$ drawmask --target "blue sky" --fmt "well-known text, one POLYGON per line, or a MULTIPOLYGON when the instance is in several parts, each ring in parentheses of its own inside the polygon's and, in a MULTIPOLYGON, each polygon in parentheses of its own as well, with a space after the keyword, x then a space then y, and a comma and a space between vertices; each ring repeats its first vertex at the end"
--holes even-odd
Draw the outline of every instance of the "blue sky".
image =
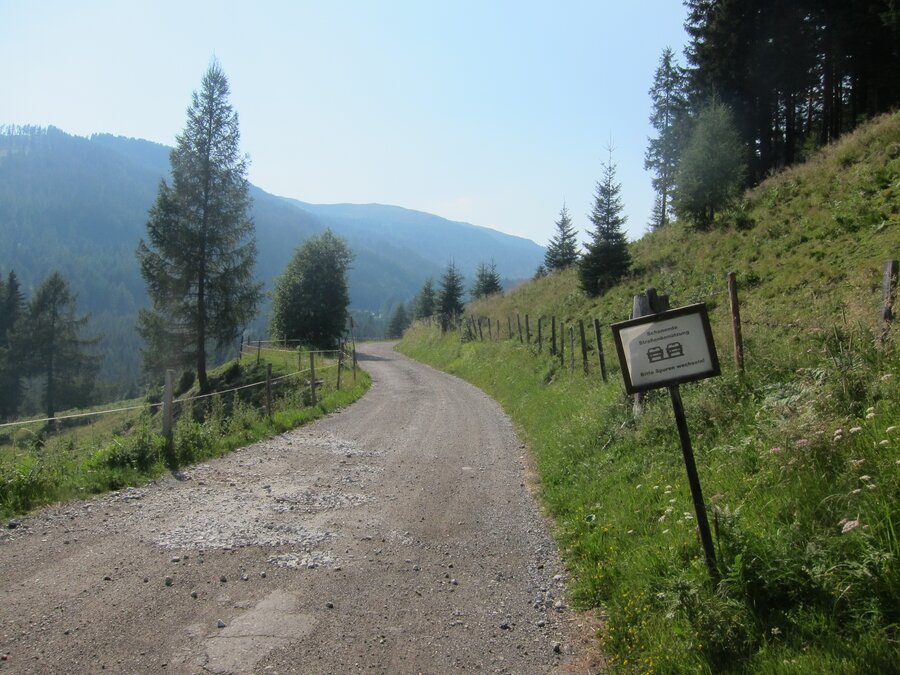
POLYGON ((243 151, 251 156, 250 180, 269 192, 316 203, 386 203, 417 209, 523 236, 546 245, 565 200, 584 241, 594 188, 612 141, 631 239, 645 232, 653 196, 643 157, 650 129, 648 89, 663 47, 684 48, 684 8, 679 0, 570 1, 343 1, 247 2, 172 0, 0 2, 0 124, 51 124, 78 136, 101 132, 146 139, 170 145, 184 126, 186 107, 213 55, 231 80, 232 102, 240 117, 243 151))

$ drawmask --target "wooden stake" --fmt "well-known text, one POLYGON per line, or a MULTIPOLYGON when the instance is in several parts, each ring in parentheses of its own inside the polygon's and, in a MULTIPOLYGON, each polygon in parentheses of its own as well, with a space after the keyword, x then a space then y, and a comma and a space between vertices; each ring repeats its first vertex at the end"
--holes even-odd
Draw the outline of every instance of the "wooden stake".
POLYGON ((531 344, 531 336, 529 320, 529 315, 525 313, 525 331, 526 343, 529 347, 531 344))
POLYGON ((165 373, 165 381, 163 398, 162 417, 163 433, 166 443, 166 449, 172 459, 173 443, 173 435, 172 430, 173 424, 173 400, 174 378, 175 374, 174 370, 167 369, 165 373))
POLYGON ((551 356, 555 355, 557 350, 556 343, 557 339, 556 322, 556 317, 552 315, 551 320, 551 346, 550 350, 551 356))
POLYGON ((522 328, 521 319, 519 314, 517 313, 516 317, 517 317, 518 336, 519 336, 520 343, 524 343, 522 328))
POLYGON ((569 328, 570 352, 570 372, 574 373, 575 363, 575 339, 574 326, 569 328))
POLYGON ((580 335, 583 364, 583 370, 586 377, 589 373, 588 358, 586 337, 584 324, 583 320, 579 320, 579 331, 580 335))
POLYGON ((880 339, 882 345, 885 343, 893 320, 893 305, 898 277, 898 260, 887 260, 885 264, 883 282, 883 295, 881 316, 882 328, 880 339))
POLYGON ((265 389, 266 403, 265 401, 267 415, 270 420, 272 419, 272 399, 271 386, 272 364, 267 362, 267 368, 265 389))
POLYGON ((315 352, 311 351, 309 356, 310 366, 310 380, 311 400, 313 406, 317 405, 316 385, 315 364, 314 353, 315 352))
POLYGON ((736 280, 736 273, 732 271, 727 276, 731 310, 733 335, 735 366, 740 372, 744 372, 744 354, 741 322, 736 280))
POLYGON ((602 380, 606 383, 608 380, 604 354, 602 343, 600 323, 598 319, 594 318, 593 321, 593 325, 597 347, 599 363, 602 380))

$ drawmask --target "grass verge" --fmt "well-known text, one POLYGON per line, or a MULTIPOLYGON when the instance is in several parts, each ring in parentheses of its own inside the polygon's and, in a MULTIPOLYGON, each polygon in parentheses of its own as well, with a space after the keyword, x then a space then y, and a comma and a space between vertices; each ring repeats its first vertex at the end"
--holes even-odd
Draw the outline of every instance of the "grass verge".
MULTIPOLYGON (((317 364, 317 402, 313 406, 307 376, 289 376, 273 387, 272 417, 266 415, 264 387, 254 387, 176 406, 172 450, 167 452, 158 411, 148 405, 158 402, 161 391, 150 392, 145 409, 84 419, 50 429, 41 423, 10 429, 0 437, 0 516, 6 518, 46 504, 144 483, 170 470, 219 456, 263 438, 300 426, 352 403, 367 391, 371 382, 366 372, 358 369, 355 381, 349 370, 342 373, 342 389, 337 390, 337 364, 323 361, 317 364)), ((221 391, 264 380, 267 362, 272 364, 274 379, 294 371, 297 355, 289 357, 277 350, 263 350, 258 363, 253 360, 228 362, 211 373, 213 388, 221 391)), ((183 378, 178 396, 190 397, 193 392, 191 380, 183 378)))

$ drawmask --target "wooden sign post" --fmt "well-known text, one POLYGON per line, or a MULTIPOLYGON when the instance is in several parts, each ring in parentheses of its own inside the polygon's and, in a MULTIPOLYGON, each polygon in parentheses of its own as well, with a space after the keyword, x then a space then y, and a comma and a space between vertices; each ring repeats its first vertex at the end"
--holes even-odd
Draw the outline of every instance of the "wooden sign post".
POLYGON ((719 579, 713 542, 679 388, 679 384, 720 375, 720 369, 705 304, 696 304, 611 325, 627 393, 633 394, 665 386, 669 390, 682 449, 699 531, 709 573, 714 580, 719 579))

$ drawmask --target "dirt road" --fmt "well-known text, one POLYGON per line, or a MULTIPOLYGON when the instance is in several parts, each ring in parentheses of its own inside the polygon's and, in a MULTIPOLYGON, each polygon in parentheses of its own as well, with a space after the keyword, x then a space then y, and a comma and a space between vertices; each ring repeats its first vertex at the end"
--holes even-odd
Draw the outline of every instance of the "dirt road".
POLYGON ((561 567, 545 525, 525 485, 524 454, 509 421, 494 402, 472 386, 401 357, 383 343, 364 347, 360 360, 373 377, 372 391, 344 412, 140 488, 47 509, 0 531, 0 673, 150 672, 163 673, 400 673, 585 671, 576 616, 565 605, 561 567))

